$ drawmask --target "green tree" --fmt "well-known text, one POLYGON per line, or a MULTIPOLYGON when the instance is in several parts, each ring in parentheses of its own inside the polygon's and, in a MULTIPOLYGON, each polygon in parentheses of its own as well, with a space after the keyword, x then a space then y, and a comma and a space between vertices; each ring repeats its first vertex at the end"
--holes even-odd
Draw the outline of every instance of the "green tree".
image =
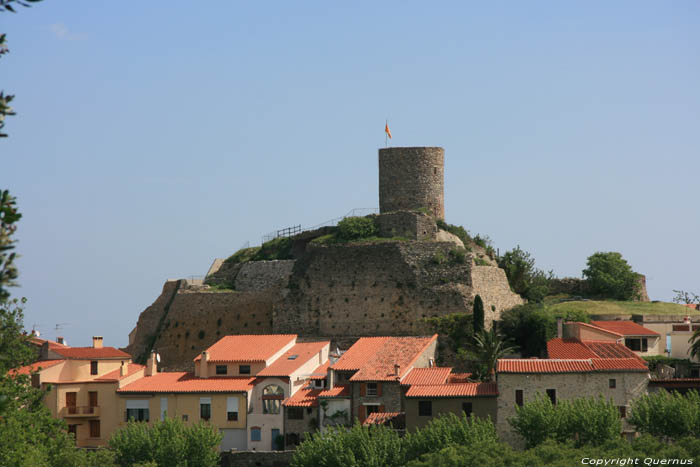
POLYGON ((552 272, 547 273, 535 267, 535 259, 531 257, 530 253, 522 250, 519 245, 514 249, 507 252, 498 259, 498 264, 505 272, 510 286, 514 292, 522 296, 532 302, 541 302, 549 292, 550 288, 549 284, 553 276, 552 272))
POLYGON ((633 402, 630 416, 628 421, 635 426, 638 431, 656 436, 677 440, 689 436, 700 438, 700 397, 694 389, 683 395, 675 391, 671 393, 662 390, 651 394, 645 395, 633 402))
POLYGON ((217 428, 209 424, 204 423, 188 426, 178 419, 167 418, 152 425, 140 422, 130 422, 124 427, 114 432, 108 443, 115 454, 117 464, 124 467, 152 462, 161 467, 171 466, 180 467, 213 467, 218 465, 219 459, 218 448, 222 438, 217 428))
POLYGON ((700 358, 700 327, 693 332, 691 337, 688 341, 691 345, 688 351, 692 359, 693 358, 700 358))
POLYGON ((336 235, 339 241, 348 241, 357 240, 378 235, 378 229, 373 218, 369 217, 347 217, 338 222, 336 235))
POLYGON ((639 275, 633 271, 631 267, 619 252, 596 252, 587 259, 587 268, 583 270, 583 275, 587 280, 592 294, 599 297, 620 300, 631 300, 638 297, 640 285, 639 280, 639 275))
POLYGON ((474 300, 473 307, 473 327, 474 335, 484 331, 484 305, 480 295, 476 295, 474 300))
POLYGON ((511 344, 494 327, 489 331, 483 331, 474 335, 473 342, 465 349, 460 349, 458 355, 462 358, 472 362, 473 371, 472 377, 484 381, 491 381, 498 359, 503 357, 516 351, 517 347, 511 344))

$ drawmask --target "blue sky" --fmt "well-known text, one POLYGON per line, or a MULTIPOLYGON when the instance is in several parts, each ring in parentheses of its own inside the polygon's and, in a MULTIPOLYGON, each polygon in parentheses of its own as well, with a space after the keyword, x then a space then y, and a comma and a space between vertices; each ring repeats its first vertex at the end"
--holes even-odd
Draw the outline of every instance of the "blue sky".
POLYGON ((700 2, 543 2, 325 2, 119 3, 47 0, 15 14, 0 14, 0 32, 7 32, 11 52, 0 59, 0 89, 17 94, 14 105, 18 115, 7 120, 8 139, 0 141, 0 185, 16 195, 24 217, 19 225, 20 283, 14 294, 28 297, 25 324, 54 339, 56 323, 68 323, 59 332, 73 345, 89 345, 91 335, 104 334, 106 345, 125 345, 140 312, 154 301, 166 279, 203 274, 215 257, 226 257, 248 241, 255 245, 266 232, 296 224, 314 225, 358 207, 378 207, 377 148, 384 146, 384 120, 388 117, 395 146, 443 146, 446 152, 446 220, 491 237, 501 252, 518 245, 533 254, 539 267, 563 276, 580 276, 587 257, 595 251, 620 251, 636 271, 646 274, 651 299, 670 300, 677 288, 700 292, 698 177, 700 167, 700 2))

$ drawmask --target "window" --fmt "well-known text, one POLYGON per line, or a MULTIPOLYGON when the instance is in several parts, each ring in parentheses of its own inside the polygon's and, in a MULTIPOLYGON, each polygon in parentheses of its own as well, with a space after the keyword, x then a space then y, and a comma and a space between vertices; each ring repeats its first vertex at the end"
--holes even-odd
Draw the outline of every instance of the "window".
POLYGON ((609 379, 609 388, 616 388, 616 379, 609 379))
POLYGON ((550 400, 552 404, 552 405, 556 405, 556 390, 554 389, 548 389, 547 388, 546 393, 550 400))
POLYGON ((251 430, 251 441, 261 441, 261 429, 258 427, 252 427, 251 430))
POLYGON ((244 374, 250 374, 251 372, 251 370, 250 365, 239 365, 239 374, 243 375, 244 374))
POLYGON ((66 398, 66 404, 67 410, 69 414, 76 414, 77 412, 76 404, 77 396, 77 392, 66 392, 65 396, 66 398))
POLYGON ((315 380, 314 381, 314 386, 317 388, 324 388, 325 386, 325 379, 317 379, 315 380))
POLYGON ((165 420, 165 419, 167 415, 168 401, 167 397, 160 399, 160 419, 161 421, 165 420))
POLYGON ((432 416, 432 401, 419 401, 418 404, 418 415, 421 416, 432 416))
POLYGON ((293 420, 303 420, 304 416, 304 412, 303 408, 299 407, 289 407, 287 410, 288 415, 288 419, 293 420))
POLYGON ((626 406, 619 406, 618 409, 619 409, 620 417, 622 418, 626 418, 626 406))
POLYGON ((377 388, 378 384, 376 383, 367 383, 366 388, 366 394, 369 396, 377 396, 378 390, 377 388))
POLYGON ((90 420, 89 423, 90 434, 90 438, 100 438, 100 421, 98 420, 90 420))
POLYGON ((284 393, 283 389, 279 386, 275 385, 267 385, 263 390, 263 414, 279 414, 280 412, 281 403, 284 397, 284 393))
POLYGON ((77 437, 77 425, 75 424, 70 424, 72 425, 68 425, 68 432, 69 434, 73 434, 74 438, 77 437))
POLYGON ((365 410, 366 416, 369 416, 371 413, 380 412, 380 406, 378 405, 365 405, 365 410))
POLYGON ((515 402, 517 406, 521 407, 524 405, 523 390, 519 389, 515 390, 515 402))
POLYGON ((226 375, 227 373, 227 365, 216 365, 216 375, 226 375))
POLYGON ((646 338, 642 338, 644 339, 641 339, 642 348, 642 352, 647 352, 648 350, 648 342, 646 338))
POLYGON ((465 414, 467 417, 471 417, 473 409, 472 407, 472 403, 470 402, 466 402, 462 403, 462 410, 465 414))
POLYGON ((98 362, 96 361, 91 361, 90 364, 90 374, 93 375, 97 375, 98 373, 98 362))
POLYGON ((183 414, 182 416, 182 420, 183 422, 187 422, 188 420, 188 416, 187 414, 183 414))
POLYGON ((126 400, 126 421, 132 420, 137 421, 142 421, 149 422, 149 400, 126 400))
POLYGON ((203 398, 200 398, 200 418, 203 420, 210 420, 211 416, 211 398, 207 397, 203 398))
POLYGON ((238 397, 227 397, 227 421, 237 421, 238 419, 239 401, 238 397))
POLYGON ((640 339, 625 338, 625 346, 631 350, 634 351, 641 351, 641 344, 640 339))

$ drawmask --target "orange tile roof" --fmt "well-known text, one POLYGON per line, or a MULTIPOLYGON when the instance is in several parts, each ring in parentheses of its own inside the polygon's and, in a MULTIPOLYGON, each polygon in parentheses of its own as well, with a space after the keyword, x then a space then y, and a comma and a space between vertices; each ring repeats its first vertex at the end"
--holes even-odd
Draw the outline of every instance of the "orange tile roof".
POLYGON ((330 363, 329 359, 326 362, 315 369, 310 376, 310 379, 315 380, 326 379, 328 370, 330 363))
POLYGON ((52 346, 50 350, 69 359, 131 359, 131 355, 113 347, 104 347, 100 348, 88 347, 58 347, 52 346))
POLYGON ((145 366, 140 364, 130 363, 127 368, 127 374, 123 376, 120 375, 120 369, 115 370, 111 372, 105 374, 95 379, 95 381, 111 381, 111 382, 120 380, 129 377, 142 370, 145 369, 145 366))
MULTIPOLYGON (((235 335, 225 336, 207 349, 209 356, 209 362, 265 362, 275 354, 291 342, 296 340, 297 334, 291 334, 287 335, 277 334, 275 335, 235 335)), ((202 358, 200 353, 193 361, 198 361, 202 358)))
POLYGON ((482 397, 486 396, 489 397, 498 395, 497 383, 450 383, 452 384, 422 385, 411 386, 406 393, 406 397, 482 397))
POLYGON ((192 373, 182 372, 164 372, 151 376, 145 376, 125 386, 117 391, 119 393, 202 393, 215 392, 219 393, 240 392, 246 392, 253 387, 254 377, 223 377, 201 378, 195 377, 192 373))
POLYGON ((577 322, 573 324, 585 327, 591 328, 614 336, 620 338, 618 337, 623 337, 623 335, 617 332, 590 324, 581 322, 577 322))
POLYGON ((34 336, 30 336, 28 340, 31 343, 38 346, 42 346, 44 343, 48 342, 50 348, 59 347, 69 347, 64 344, 59 343, 54 341, 42 339, 38 337, 34 336))
POLYGON ((437 333, 431 337, 367 337, 361 338, 347 351, 341 357, 331 368, 338 370, 358 370, 349 380, 354 381, 396 381, 411 370, 411 366, 424 350, 437 338, 437 333), (394 366, 400 365, 399 376, 396 376, 394 366))
POLYGON ((288 407, 318 407, 318 397, 321 391, 320 389, 315 389, 308 386, 300 389, 290 397, 285 400, 282 404, 288 407))
POLYGON ((375 424, 380 425, 390 421, 399 416, 403 414, 399 412, 373 412, 367 417, 363 423, 363 425, 370 425, 375 424))
POLYGON ((281 356, 257 374, 258 377, 265 376, 289 376, 310 360, 315 358, 318 359, 319 352, 325 347, 330 346, 330 341, 324 341, 320 342, 297 343, 281 356), (289 358, 296 355, 296 358, 289 358))
POLYGON ((10 374, 15 375, 28 375, 33 372, 37 372, 43 369, 46 369, 66 361, 60 358, 59 360, 46 360, 33 363, 16 369, 10 370, 10 374))
POLYGON ((599 359, 499 359, 497 366, 497 373, 584 373, 596 371, 624 370, 625 371, 648 371, 648 368, 638 358, 606 359, 599 359))
POLYGON ((575 338, 554 338, 547 342, 547 352, 550 359, 577 359, 600 358, 639 358, 635 353, 623 345, 615 342, 585 340, 581 341, 575 338))
POLYGON ((429 385, 442 384, 446 382, 453 368, 445 367, 434 367, 432 368, 413 368, 401 381, 401 385, 429 385))
POLYGON ((327 397, 331 398, 338 397, 350 397, 350 385, 348 384, 346 385, 335 385, 332 389, 324 390, 319 393, 318 397, 327 397))
POLYGON ((614 321, 591 321, 591 324, 600 328, 620 334, 624 336, 659 336, 659 334, 632 321, 627 321, 618 320, 614 321))

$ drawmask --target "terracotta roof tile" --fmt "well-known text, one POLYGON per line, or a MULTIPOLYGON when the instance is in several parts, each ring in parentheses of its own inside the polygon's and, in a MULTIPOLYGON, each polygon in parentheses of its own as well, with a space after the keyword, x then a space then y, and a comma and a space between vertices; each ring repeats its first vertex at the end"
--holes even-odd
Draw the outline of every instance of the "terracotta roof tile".
POLYGON ((60 347, 58 348, 65 347, 69 347, 65 345, 54 341, 42 339, 35 336, 32 336, 27 340, 31 343, 38 346, 42 346, 44 343, 48 342, 49 344, 49 348, 60 347))
POLYGON ((305 364, 311 359, 318 359, 319 352, 325 347, 330 346, 330 341, 325 341, 321 342, 297 343, 281 356, 264 369, 258 372, 257 376, 289 376, 305 364))
POLYGON ((315 380, 326 379, 328 370, 330 363, 331 362, 327 360, 326 362, 315 369, 310 376, 310 379, 315 380))
POLYGON ((498 395, 497 383, 452 383, 450 384, 426 385, 419 385, 411 386, 406 393, 406 397, 471 397, 494 396, 498 395))
POLYGON ((308 386, 300 389, 290 397, 285 400, 282 404, 288 407, 318 407, 318 395, 322 391, 308 386))
POLYGON ((233 392, 246 392, 252 388, 255 378, 227 377, 197 378, 192 373, 182 372, 165 372, 150 376, 145 376, 125 386, 117 391, 119 393, 197 393, 218 392, 222 393, 233 392))
POLYGON ((363 423, 363 425, 371 425, 375 424, 377 425, 381 425, 394 419, 402 415, 402 413, 398 412, 373 412, 367 417, 363 423))
POLYGON ((111 372, 105 374, 94 380, 97 381, 118 381, 133 375, 138 372, 144 369, 146 367, 140 364, 130 363, 127 368, 127 374, 123 376, 120 375, 120 370, 118 369, 111 372))
POLYGON ((56 353, 69 359, 131 359, 131 355, 113 347, 104 347, 100 348, 88 347, 67 347, 51 346, 51 351, 56 353))
POLYGON ((12 370, 10 370, 10 374, 15 375, 28 375, 32 372, 37 372, 41 370, 49 368, 65 361, 66 360, 61 359, 57 360, 46 360, 33 363, 29 365, 25 366, 12 370))
POLYGON ((335 363, 330 367, 336 370, 359 370, 349 379, 353 381, 395 381, 411 370, 411 366, 420 355, 433 341, 437 339, 437 334, 430 337, 369 337, 361 338, 335 363), (395 367, 398 363, 400 367, 399 376, 395 375, 395 367))
POLYGON ((468 382, 472 375, 472 373, 453 373, 449 375, 447 383, 457 383, 468 382))
POLYGON ((632 321, 614 320, 610 321, 592 321, 591 324, 600 328, 617 333, 624 336, 659 336, 659 334, 632 321))
POLYGON ((583 344, 587 346, 590 350, 594 352, 598 358, 634 358, 641 359, 639 356, 622 344, 596 341, 588 341, 584 340, 583 344))
POLYGON ((319 393, 318 397, 326 397, 330 398, 341 397, 350 397, 350 385, 348 384, 346 385, 335 385, 332 389, 324 390, 319 393))
MULTIPOLYGON (((285 335, 278 334, 274 335, 232 335, 224 337, 207 349, 209 356, 209 362, 265 362, 290 343, 295 342, 297 336, 294 334, 285 335)), ((200 353, 193 361, 198 361, 202 358, 200 353)))
POLYGON ((648 368, 637 358, 626 358, 622 359, 502 359, 498 360, 497 369, 497 373, 582 373, 598 371, 623 370, 624 371, 648 371, 648 368))
POLYGON ((598 357, 597 355, 580 341, 574 338, 553 338, 547 342, 547 352, 550 359, 585 359, 598 357))
POLYGON ((453 368, 445 367, 434 367, 432 368, 413 368, 401 381, 401 385, 429 385, 442 384, 446 382, 453 368))

